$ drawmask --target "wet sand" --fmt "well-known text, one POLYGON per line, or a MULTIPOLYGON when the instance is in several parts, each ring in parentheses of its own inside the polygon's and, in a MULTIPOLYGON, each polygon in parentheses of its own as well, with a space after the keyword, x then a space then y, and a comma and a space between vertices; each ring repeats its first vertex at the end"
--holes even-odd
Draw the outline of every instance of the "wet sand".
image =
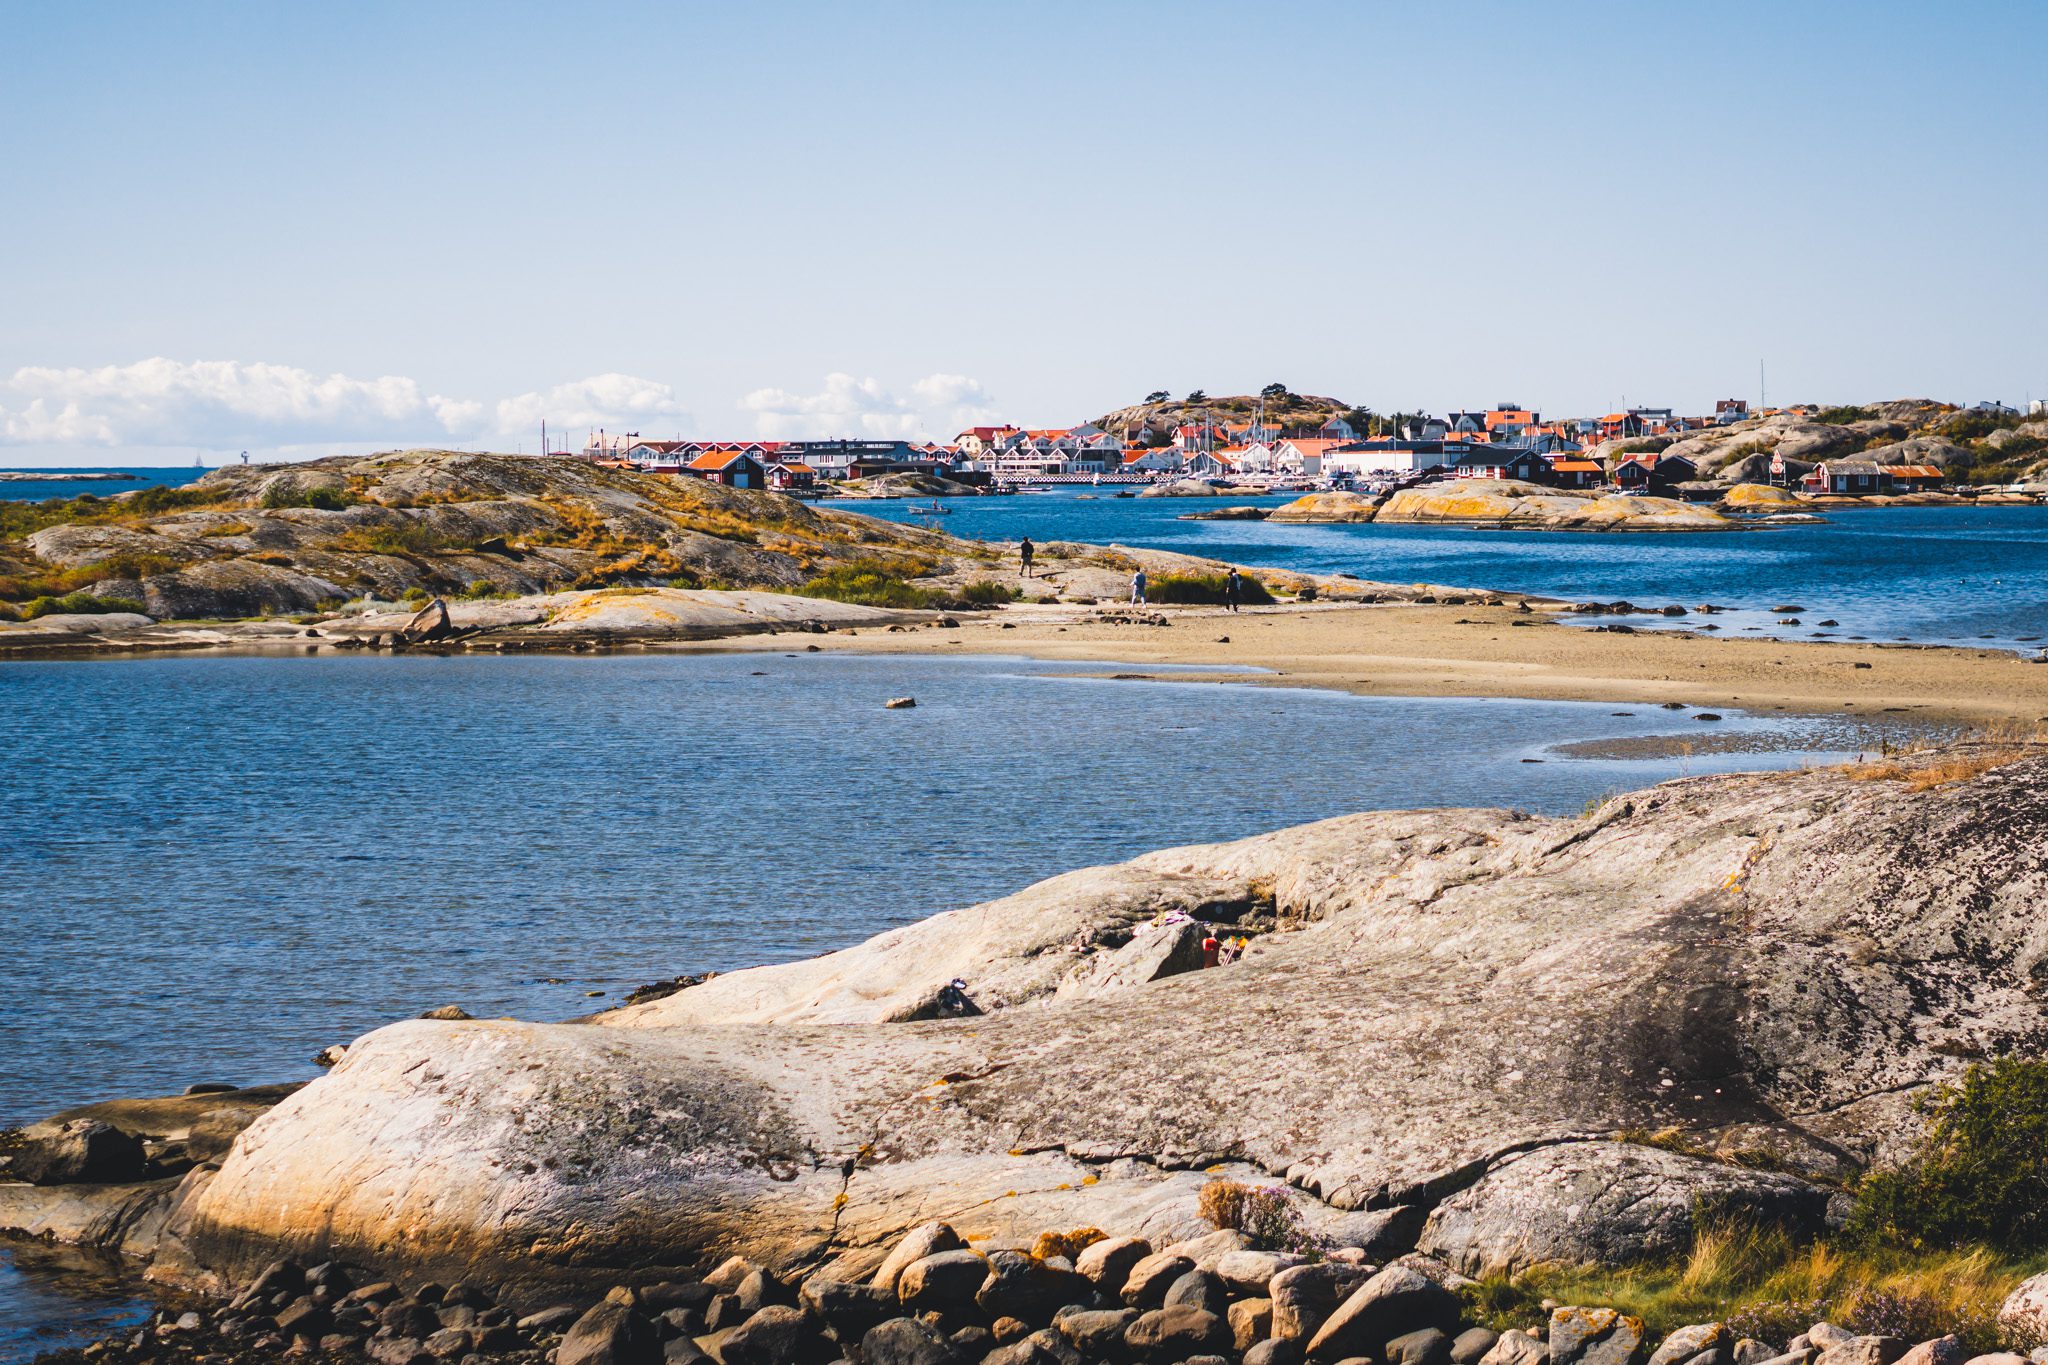
MULTIPOLYGON (((1015 606, 987 615, 962 615, 960 626, 802 636, 802 642, 830 650, 1016 654, 1052 660, 1242 667, 1245 673, 1205 673, 1209 679, 1334 689, 1367 695, 1443 695, 1597 701, 1874 717, 1920 726, 2048 722, 2048 668, 2005 651, 1855 642, 1790 642, 1675 631, 1619 634, 1566 624, 1543 610, 1524 614, 1511 607, 1311 604, 1254 609, 1232 616, 1210 608, 1139 609, 1168 619, 1168 626, 1115 623, 1126 609, 1015 606)), ((787 651, 796 637, 786 634, 720 642, 705 648, 787 651)))

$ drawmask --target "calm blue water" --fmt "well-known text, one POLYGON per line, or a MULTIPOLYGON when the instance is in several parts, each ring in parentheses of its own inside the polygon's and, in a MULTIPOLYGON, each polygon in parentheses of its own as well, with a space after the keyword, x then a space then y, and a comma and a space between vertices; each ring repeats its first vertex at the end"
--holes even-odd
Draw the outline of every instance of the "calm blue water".
MULTIPOLYGON (((1806 638, 1824 630, 1830 636, 2025 647, 2048 633, 2048 506, 1965 508, 1872 508, 1831 512, 1827 524, 1737 533, 1655 534, 1507 532, 1414 526, 1300 526, 1247 522, 1190 522, 1177 518, 1207 505, 1279 505, 1287 498, 1153 498, 1085 500, 1064 493, 952 499, 937 525, 952 534, 991 540, 1113 542, 1318 573, 1348 572, 1373 580, 1507 589, 1570 599, 1627 600, 1644 606, 1713 604, 1747 609, 1712 618, 1722 630, 1806 638), (1803 605, 1799 627, 1779 627, 1775 605, 1803 605)), ((913 517, 905 502, 846 504, 897 521, 913 517)))
POLYGON ((84 481, 58 480, 0 481, 0 500, 38 501, 54 498, 68 499, 84 494, 106 497, 151 486, 177 487, 194 480, 208 471, 203 469, 184 467, 128 467, 106 466, 67 468, 59 471, 33 470, 10 470, 0 467, 0 472, 116 473, 125 476, 121 481, 84 481))
POLYGON ((1083 679, 1013 660, 741 655, 596 658, 184 658, 0 664, 0 912, 16 948, 0 956, 0 1021, 0 1123, 89 1099, 313 1075, 312 1053, 391 1019, 452 1002, 479 1014, 566 1018, 643 981, 809 955, 1066 870, 1177 843, 1232 838, 1339 813, 1385 806, 1500 804, 1569 812, 1599 792, 1676 775, 1676 762, 1519 761, 1553 740, 1702 730, 1679 712, 1585 704, 1352 697, 1279 688, 1083 679), (882 711, 883 698, 916 694, 914 712, 882 711))

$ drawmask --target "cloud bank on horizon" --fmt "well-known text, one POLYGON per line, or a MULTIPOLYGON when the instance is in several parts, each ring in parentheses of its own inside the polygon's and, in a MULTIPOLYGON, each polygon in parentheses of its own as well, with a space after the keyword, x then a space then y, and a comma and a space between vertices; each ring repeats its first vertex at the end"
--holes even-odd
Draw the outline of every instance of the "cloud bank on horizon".
POLYGON ((88 368, 22 367, 0 383, 0 445, 60 452, 63 459, 123 450, 240 449, 303 457, 361 444, 478 444, 504 448, 537 441, 541 422, 574 444, 586 430, 792 439, 837 437, 937 439, 996 416, 993 398, 979 382, 963 374, 929 374, 898 394, 874 379, 833 372, 813 394, 766 386, 746 394, 737 406, 742 418, 701 423, 667 383, 623 373, 600 374, 490 401, 429 393, 416 379, 394 375, 360 378, 262 362, 184 361, 155 357, 130 364, 88 368))

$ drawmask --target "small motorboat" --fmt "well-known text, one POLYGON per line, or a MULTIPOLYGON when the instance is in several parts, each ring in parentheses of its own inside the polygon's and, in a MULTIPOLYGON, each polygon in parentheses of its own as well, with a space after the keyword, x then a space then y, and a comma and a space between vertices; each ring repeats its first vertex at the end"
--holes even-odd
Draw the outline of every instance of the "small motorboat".
POLYGON ((933 516, 950 515, 953 509, 934 500, 928 504, 910 504, 907 510, 912 514, 918 516, 933 516))

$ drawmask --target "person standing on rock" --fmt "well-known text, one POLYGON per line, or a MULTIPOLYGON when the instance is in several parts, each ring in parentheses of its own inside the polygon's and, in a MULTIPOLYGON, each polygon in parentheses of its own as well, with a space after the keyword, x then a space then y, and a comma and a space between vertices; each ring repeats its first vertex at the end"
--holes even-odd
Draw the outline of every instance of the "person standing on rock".
POLYGON ((1031 540, 1027 534, 1021 541, 1020 553, 1022 576, 1029 578, 1033 576, 1034 555, 1035 551, 1031 540))
POLYGON ((1140 568, 1134 573, 1131 583, 1131 593, 1130 604, 1140 606, 1146 604, 1146 594, 1147 578, 1144 569, 1140 568))
POLYGON ((1213 968, 1219 966, 1220 942, 1212 930, 1202 940, 1203 968, 1213 968))
POLYGON ((1234 566, 1229 569, 1225 583, 1226 604, 1229 611, 1234 614, 1239 611, 1242 595, 1242 581, 1238 569, 1234 566))

